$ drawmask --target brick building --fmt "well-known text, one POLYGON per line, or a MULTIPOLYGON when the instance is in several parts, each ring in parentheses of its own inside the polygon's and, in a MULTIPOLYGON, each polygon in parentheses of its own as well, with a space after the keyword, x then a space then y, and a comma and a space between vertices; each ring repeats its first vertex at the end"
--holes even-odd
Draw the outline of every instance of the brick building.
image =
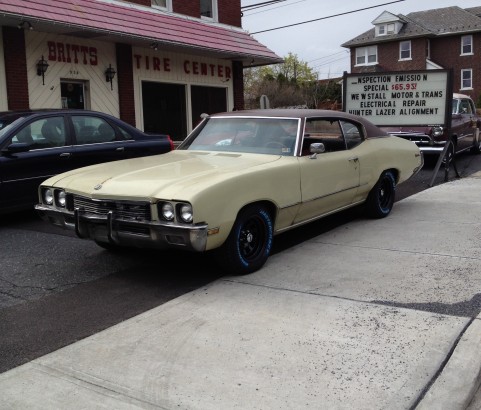
POLYGON ((405 15, 396 15, 386 11, 377 17, 372 23, 374 27, 368 31, 341 45, 350 49, 351 57, 351 73, 357 73, 391 71, 425 70, 434 69, 452 69, 453 75, 453 91, 469 95, 476 101, 481 101, 481 7, 469 8, 464 9, 456 6, 444 8, 415 12, 405 15))
POLYGON ((132 0, 128 2, 115 0, 10 0, 0 2, 0 110, 11 110, 61 107, 91 109, 112 114, 148 132, 167 132, 176 140, 182 140, 196 124, 201 113, 243 109, 243 70, 245 66, 265 65, 281 62, 281 58, 253 38, 241 28, 240 0, 132 0))

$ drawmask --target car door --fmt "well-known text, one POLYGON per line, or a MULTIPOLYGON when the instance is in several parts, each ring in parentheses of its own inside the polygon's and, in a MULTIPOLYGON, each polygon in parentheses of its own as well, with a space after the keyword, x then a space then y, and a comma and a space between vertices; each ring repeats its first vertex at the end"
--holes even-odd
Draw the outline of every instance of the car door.
POLYGON ((475 115, 475 108, 473 105, 471 100, 464 98, 460 98, 457 104, 457 112, 452 115, 452 132, 457 138, 457 151, 467 150, 473 146, 475 135, 475 126, 476 122, 475 115))
POLYGON ((105 118, 90 113, 86 114, 77 113, 70 116, 71 124, 74 136, 74 153, 73 162, 75 168, 106 162, 128 158, 125 154, 126 150, 124 141, 120 140, 118 130, 116 126, 110 123, 105 118))
POLYGON ((37 118, 25 122, 12 130, 2 143, 2 150, 0 154, 0 170, 2 179, 0 187, 0 204, 1 208, 18 209, 35 204, 38 200, 37 189, 41 182, 54 175, 69 170, 71 165, 72 147, 70 143, 70 139, 63 114, 45 117, 37 118))
POLYGON ((352 204, 359 187, 360 175, 360 161, 353 148, 361 142, 361 133, 358 125, 344 121, 325 119, 317 119, 306 122, 306 128, 303 145, 303 155, 300 159, 301 188, 302 202, 295 223, 305 221, 352 204), (326 149, 324 153, 313 155, 306 152, 311 143, 322 143, 326 149))

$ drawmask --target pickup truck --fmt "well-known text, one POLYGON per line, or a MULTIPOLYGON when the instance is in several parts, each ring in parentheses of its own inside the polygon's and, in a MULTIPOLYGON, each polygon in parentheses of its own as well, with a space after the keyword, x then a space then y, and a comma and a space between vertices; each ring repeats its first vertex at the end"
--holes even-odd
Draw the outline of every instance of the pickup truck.
MULTIPOLYGON (((473 153, 477 154, 481 152, 481 138, 479 134, 481 127, 481 118, 476 113, 476 108, 474 102, 468 95, 454 93, 452 103, 451 132, 454 144, 450 149, 448 157, 455 153, 458 153, 469 150, 473 153)), ((417 126, 415 127, 383 127, 382 129, 390 134, 415 142, 416 144, 424 154, 441 154, 449 137, 447 128, 442 126, 417 126)))

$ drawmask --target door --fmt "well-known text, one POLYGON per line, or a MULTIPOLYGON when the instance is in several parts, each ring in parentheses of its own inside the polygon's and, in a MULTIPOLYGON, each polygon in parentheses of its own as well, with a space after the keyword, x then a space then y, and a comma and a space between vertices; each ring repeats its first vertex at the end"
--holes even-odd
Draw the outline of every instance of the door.
POLYGON ((143 111, 144 131, 147 133, 152 133, 169 134, 174 141, 182 141, 187 135, 186 96, 185 85, 161 83, 142 81, 142 97, 143 111))
POLYGON ((194 127, 201 121, 201 114, 212 114, 227 111, 227 89, 225 88, 201 86, 191 86, 192 116, 192 126, 194 127))
POLYGON ((41 182, 52 176, 70 169, 71 165, 72 148, 63 116, 54 116, 38 119, 23 125, 16 129, 12 130, 12 134, 5 145, 4 150, 0 156, 0 167, 2 174, 2 181, 0 199, 2 208, 15 208, 33 205, 38 202, 37 190, 41 182), (8 146, 11 146, 11 152, 8 151, 8 146))
POLYGON ((303 155, 300 159, 301 185, 302 204, 297 215, 295 222, 305 221, 352 204, 360 184, 360 159, 356 154, 355 148, 361 140, 360 128, 356 124, 343 121, 326 119, 313 119, 306 122, 305 134, 303 144, 303 155), (324 153, 313 155, 309 153, 309 146, 314 143, 322 143, 325 149, 324 153))

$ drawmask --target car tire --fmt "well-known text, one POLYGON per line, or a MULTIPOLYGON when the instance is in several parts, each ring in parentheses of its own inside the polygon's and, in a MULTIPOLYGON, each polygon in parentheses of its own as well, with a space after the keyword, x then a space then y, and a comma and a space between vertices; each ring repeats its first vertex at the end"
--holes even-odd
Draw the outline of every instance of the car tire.
POLYGON ((239 275, 243 275, 251 273, 261 268, 265 263, 270 254, 273 241, 273 222, 271 216, 264 206, 256 205, 252 205, 241 210, 225 243, 217 250, 217 260, 220 266, 230 274, 239 275))
POLYGON ((442 162, 445 166, 446 162, 447 162, 448 165, 452 163, 456 150, 456 146, 454 141, 449 147, 445 155, 442 160, 442 162))
POLYGON ((100 247, 106 250, 113 252, 117 252, 124 248, 118 245, 114 244, 110 242, 104 242, 96 240, 95 239, 95 243, 100 247))
POLYGON ((373 218, 382 218, 388 216, 392 209, 395 197, 396 180, 392 171, 385 171, 380 177, 376 184, 369 193, 366 203, 366 210, 368 215, 373 218))
POLYGON ((473 145, 471 149, 471 153, 476 154, 477 154, 481 153, 481 130, 480 132, 479 138, 478 140, 474 139, 474 141, 473 145))

